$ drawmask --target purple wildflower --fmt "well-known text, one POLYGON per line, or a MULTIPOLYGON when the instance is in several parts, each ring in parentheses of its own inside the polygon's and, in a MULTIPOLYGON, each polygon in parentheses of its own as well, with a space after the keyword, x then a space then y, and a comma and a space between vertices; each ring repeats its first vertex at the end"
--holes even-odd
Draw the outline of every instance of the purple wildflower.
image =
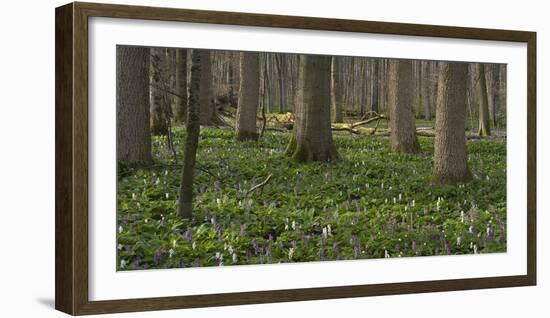
POLYGON ((415 250, 417 246, 416 241, 413 241, 411 245, 411 247, 414 251, 415 250))
POLYGON ((185 233, 185 239, 189 242, 191 242, 193 239, 193 237, 190 229, 188 229, 185 233))

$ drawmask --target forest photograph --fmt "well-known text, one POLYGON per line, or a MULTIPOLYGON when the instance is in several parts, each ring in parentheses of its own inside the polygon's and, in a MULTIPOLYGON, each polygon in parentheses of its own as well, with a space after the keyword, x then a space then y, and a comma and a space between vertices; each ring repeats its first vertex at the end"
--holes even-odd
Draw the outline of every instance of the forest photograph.
POLYGON ((425 256, 455 256, 507 252, 506 160, 506 65, 493 63, 400 59, 377 57, 340 56, 118 45, 116 49, 117 271, 132 270, 359 260, 425 256))

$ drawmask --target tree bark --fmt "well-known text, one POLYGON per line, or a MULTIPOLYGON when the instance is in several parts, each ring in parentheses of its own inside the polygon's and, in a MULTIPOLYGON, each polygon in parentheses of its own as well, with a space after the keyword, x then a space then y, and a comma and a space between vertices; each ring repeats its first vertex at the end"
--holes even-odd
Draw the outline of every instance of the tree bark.
POLYGON ((167 110, 168 106, 165 103, 165 96, 166 92, 163 89, 168 82, 168 77, 166 73, 167 53, 165 48, 151 48, 151 59, 152 81, 151 96, 152 100, 151 111, 152 122, 151 127, 151 133, 154 135, 162 135, 164 136, 168 134, 168 127, 169 113, 167 110))
POLYGON ((176 110, 176 120, 180 123, 185 123, 187 118, 187 109, 188 105, 187 94, 187 49, 177 49, 176 54, 176 92, 182 97, 177 97, 176 110))
POLYGON ((464 182, 471 180, 471 175, 467 163, 465 124, 466 114, 468 71, 468 64, 455 62, 450 63, 444 62, 439 62, 439 79, 436 112, 434 161, 433 174, 433 182, 437 184, 452 184, 464 182))
POLYGON ((258 134, 256 126, 256 118, 259 99, 260 82, 259 53, 255 52, 241 52, 240 77, 240 83, 238 103, 238 107, 236 117, 236 137, 238 141, 253 140, 258 140, 258 134))
POLYGON ((151 148, 149 98, 149 74, 150 52, 148 48, 124 46, 117 46, 116 52, 117 56, 116 88, 117 112, 116 120, 117 124, 117 160, 132 166, 146 165, 152 163, 151 148))
POLYGON ((337 123, 343 123, 343 117, 341 100, 340 87, 340 67, 338 58, 333 56, 331 60, 331 92, 332 114, 332 122, 337 123))
POLYGON ((490 126, 490 122, 488 100, 487 87, 486 83, 485 68, 484 64, 480 63, 478 66, 478 83, 477 88, 478 92, 479 104, 479 125, 478 136, 491 136, 490 126))
POLYGON ((381 80, 380 73, 380 60, 378 59, 374 59, 373 62, 372 86, 371 105, 371 111, 377 113, 379 113, 379 102, 380 80, 381 80))
POLYGON ((199 86, 200 94, 200 124, 204 126, 215 124, 216 120, 216 116, 214 100, 213 85, 212 69, 211 60, 211 54, 210 50, 197 50, 201 53, 200 64, 200 88, 199 86))
POLYGON ((196 155, 199 141, 200 127, 200 114, 201 102, 200 98, 201 80, 201 59, 210 54, 204 54, 203 50, 194 49, 192 55, 192 60, 189 103, 188 108, 185 146, 185 150, 181 181, 180 185, 179 208, 179 215, 183 218, 192 218, 193 189, 194 172, 196 160, 196 155))
POLYGON ((307 163, 315 161, 328 162, 335 162, 339 157, 335 146, 333 142, 330 118, 330 82, 331 56, 302 55, 299 60, 298 97, 298 102, 296 112, 296 118, 291 139, 287 148, 286 153, 291 156, 297 161, 307 163))
POLYGON ((427 120, 431 120, 432 114, 432 108, 430 94, 430 84, 431 86, 429 67, 428 61, 421 61, 421 82, 420 86, 422 100, 422 104, 424 111, 424 118, 427 120))
POLYGON ((420 151, 420 147, 416 136, 415 117, 413 106, 415 91, 414 86, 413 61, 409 60, 391 60, 389 66, 390 85, 389 86, 389 103, 390 125, 391 134, 390 141, 390 150, 394 152, 412 153, 416 153, 420 151))

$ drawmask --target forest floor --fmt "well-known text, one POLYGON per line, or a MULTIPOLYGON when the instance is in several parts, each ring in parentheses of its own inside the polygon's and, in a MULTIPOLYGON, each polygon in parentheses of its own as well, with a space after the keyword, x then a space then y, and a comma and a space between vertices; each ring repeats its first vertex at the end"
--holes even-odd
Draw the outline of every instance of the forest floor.
MULTIPOLYGON (((259 142, 236 142, 233 130, 202 127, 195 183, 196 194, 192 221, 177 216, 177 200, 181 175, 180 166, 175 164, 164 137, 154 137, 153 148, 155 164, 147 168, 133 169, 119 166, 118 176, 117 253, 117 270, 314 261, 501 252, 506 252, 506 144, 499 140, 468 140, 469 166, 475 179, 467 184, 453 186, 436 186, 431 184, 433 137, 418 137, 423 151, 417 155, 395 154, 388 152, 388 138, 384 137, 335 132, 333 137, 342 160, 334 164, 315 163, 307 165, 294 162, 283 154, 289 138, 289 133, 267 131, 259 142), (255 190, 249 191, 270 177, 268 182, 255 190)), ((175 128, 174 138, 180 164, 183 156, 184 128, 175 128)))

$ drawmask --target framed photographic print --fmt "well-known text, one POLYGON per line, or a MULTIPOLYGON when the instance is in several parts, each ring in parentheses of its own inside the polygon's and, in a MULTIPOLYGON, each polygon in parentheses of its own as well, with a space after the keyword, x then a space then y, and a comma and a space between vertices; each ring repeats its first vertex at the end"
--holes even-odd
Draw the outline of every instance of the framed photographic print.
POLYGON ((536 36, 534 32, 162 8, 75 2, 56 9, 56 309, 75 315, 398 294, 536 285, 536 36))

